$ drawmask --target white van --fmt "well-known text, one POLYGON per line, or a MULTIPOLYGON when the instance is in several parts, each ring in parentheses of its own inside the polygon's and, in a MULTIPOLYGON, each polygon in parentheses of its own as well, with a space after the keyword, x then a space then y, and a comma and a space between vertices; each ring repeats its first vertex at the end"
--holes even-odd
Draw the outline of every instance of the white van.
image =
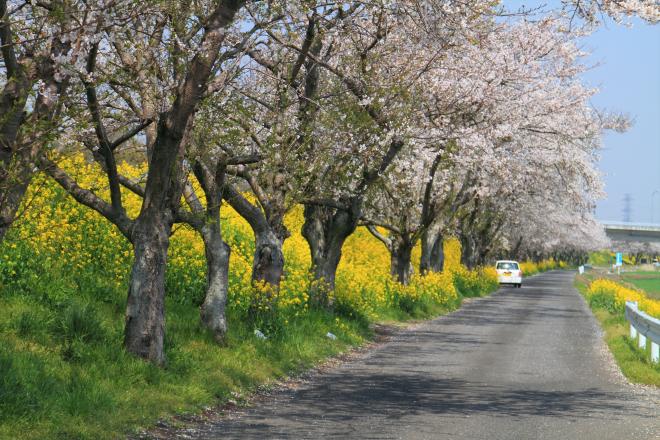
POLYGON ((501 260, 496 262, 496 269, 498 277, 498 282, 501 284, 510 284, 518 288, 520 288, 522 284, 522 271, 518 262, 510 260, 501 260))

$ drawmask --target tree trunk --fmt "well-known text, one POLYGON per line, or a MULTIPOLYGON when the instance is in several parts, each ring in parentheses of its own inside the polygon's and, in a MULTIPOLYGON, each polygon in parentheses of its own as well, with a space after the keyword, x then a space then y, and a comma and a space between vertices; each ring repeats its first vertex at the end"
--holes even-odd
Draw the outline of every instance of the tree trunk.
POLYGON ((356 230, 359 217, 356 213, 356 203, 353 208, 349 210, 338 210, 328 207, 313 205, 306 205, 304 209, 304 216, 305 220, 302 229, 302 235, 307 241, 310 248, 312 262, 311 269, 314 279, 314 283, 310 292, 310 301, 313 305, 325 307, 330 306, 328 293, 335 288, 336 271, 341 258, 341 251, 346 238, 356 230))
POLYGON ((431 264, 430 269, 434 272, 442 272, 444 268, 444 250, 443 246, 444 242, 442 235, 438 233, 435 237, 431 251, 431 264))
POLYGON ((183 158, 190 120, 184 122, 176 119, 177 113, 176 106, 159 121, 158 136, 150 163, 141 211, 135 221, 130 235, 133 245, 135 258, 131 275, 127 305, 124 343, 127 351, 162 366, 166 360, 163 348, 165 321, 164 309, 165 289, 165 274, 169 241, 175 216, 182 196, 185 179, 183 167, 183 158))
POLYGON ((135 256, 129 290, 124 343, 128 351, 161 365, 165 360, 163 345, 165 321, 164 310, 165 280, 165 268, 172 224, 182 196, 185 179, 183 164, 187 136, 192 127, 192 120, 198 104, 203 97, 204 87, 211 73, 225 35, 223 29, 233 23, 235 14, 243 5, 243 1, 219 2, 215 9, 208 17, 198 51, 188 64, 185 79, 178 89, 170 110, 160 117, 153 149, 149 163, 149 168, 142 207, 131 234, 135 256))
POLYGON ((431 270, 431 262, 432 256, 431 256, 433 244, 432 242, 435 235, 433 232, 428 229, 426 229, 422 234, 420 241, 421 241, 421 252, 419 269, 421 274, 423 275, 427 273, 431 270))
POLYGON ((335 289, 336 274, 341 255, 341 246, 334 244, 321 253, 315 253, 312 259, 312 272, 315 283, 310 290, 310 303, 315 306, 325 307, 333 306, 328 294, 335 289))
POLYGON ((132 236, 135 258, 131 274, 126 313, 125 336, 124 343, 128 352, 162 365, 165 361, 163 346, 165 323, 164 305, 165 291, 165 272, 169 242, 172 224, 163 214, 152 209, 141 214, 136 221, 132 236))
POLYGON ((230 253, 230 247, 222 239, 218 211, 218 215, 211 219, 207 219, 207 223, 203 226, 201 231, 204 243, 207 266, 207 281, 205 298, 201 308, 201 321, 213 334, 217 342, 223 342, 227 329, 226 316, 225 311, 228 287, 228 277, 230 253))
POLYGON ((465 233, 460 233, 459 240, 461 244, 461 255, 460 260, 463 265, 467 267, 470 259, 470 253, 471 249, 468 240, 468 238, 465 233))
POLYGON ((0 241, 3 239, 8 229, 12 224, 33 173, 30 161, 30 148, 20 145, 19 134, 20 129, 26 118, 24 113, 28 91, 32 84, 31 80, 19 68, 16 77, 10 78, 0 94, 0 241))
POLYGON ((205 209, 190 186, 184 187, 187 192, 186 200, 194 213, 199 214, 205 211, 205 218, 201 225, 194 221, 189 222, 202 236, 205 247, 205 253, 207 265, 207 274, 206 295, 200 310, 200 317, 202 322, 213 334, 217 342, 223 342, 227 329, 226 315, 225 311, 228 288, 228 277, 230 253, 230 247, 223 241, 220 220, 220 212, 225 182, 226 161, 220 160, 214 164, 214 168, 210 168, 199 160, 193 164, 193 171, 204 192, 206 203, 205 209))
POLYGON ((284 240, 289 234, 283 223, 282 217, 268 219, 262 210, 247 200, 234 186, 226 184, 224 194, 225 200, 251 225, 255 238, 255 250, 252 269, 252 281, 266 282, 277 292, 283 275, 284 265, 284 258, 282 248, 284 240))
POLYGON ((264 282, 278 289, 283 275, 284 267, 284 258, 282 248, 283 242, 270 228, 263 230, 255 230, 255 252, 253 261, 252 278, 253 281, 264 282))
POLYGON ((435 272, 442 272, 444 265, 444 260, 443 237, 440 231, 425 231, 422 236, 421 243, 420 273, 424 274, 430 271, 435 272))
POLYGON ((396 278, 399 283, 406 285, 409 283, 413 270, 411 260, 411 255, 414 244, 399 237, 397 237, 392 239, 392 244, 390 249, 391 259, 391 267, 390 272, 392 276, 396 278))
POLYGON ((475 266, 484 266, 486 263, 490 255, 490 250, 487 248, 481 248, 477 254, 477 256, 475 260, 475 266))
POLYGON ((471 234, 461 234, 460 240, 461 242, 461 263, 467 267, 467 268, 472 269, 476 266, 476 243, 474 239, 471 234))
POLYGON ((3 180, 0 184, 0 242, 3 240, 7 232, 15 220, 18 211, 33 175, 31 163, 24 158, 19 158, 17 154, 16 160, 8 171, 11 176, 3 180))
POLYGON ((511 258, 517 259, 521 259, 520 256, 520 251, 522 246, 523 240, 523 236, 521 235, 516 241, 514 248, 511 251, 511 258))
POLYGON ((483 266, 487 258, 488 258, 490 245, 491 240, 487 238, 484 234, 479 234, 474 242, 473 257, 473 265, 471 268, 479 266, 483 266))

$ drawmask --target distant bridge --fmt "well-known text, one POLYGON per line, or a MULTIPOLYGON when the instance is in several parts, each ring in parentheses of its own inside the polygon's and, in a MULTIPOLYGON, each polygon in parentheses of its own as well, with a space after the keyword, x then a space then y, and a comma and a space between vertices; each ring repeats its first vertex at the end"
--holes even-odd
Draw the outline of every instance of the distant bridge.
POLYGON ((635 242, 646 243, 660 243, 660 224, 631 223, 629 222, 618 222, 602 221, 607 236, 613 241, 635 242))

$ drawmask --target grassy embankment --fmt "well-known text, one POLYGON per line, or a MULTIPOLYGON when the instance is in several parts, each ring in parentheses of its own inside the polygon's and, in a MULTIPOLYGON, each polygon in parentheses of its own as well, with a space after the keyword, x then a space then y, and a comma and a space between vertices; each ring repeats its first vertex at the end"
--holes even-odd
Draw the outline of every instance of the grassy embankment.
MULTIPOLYGON (((104 219, 74 203, 57 187, 40 177, 31 186, 25 213, 0 246, 0 439, 91 439, 120 438, 165 417, 194 412, 305 369, 331 356, 368 341, 373 336, 369 324, 431 317, 457 308, 465 296, 485 295, 498 287, 493 269, 469 271, 460 265, 460 246, 455 239, 446 244, 446 272, 425 277, 414 276, 409 287, 394 283, 388 274, 389 258, 384 246, 361 228, 347 241, 338 274, 333 310, 312 310, 308 307, 309 275, 309 251, 299 232, 302 221, 301 209, 294 210, 286 219, 292 235, 285 243, 286 277, 274 302, 262 303, 249 278, 254 242, 249 226, 227 206, 222 209, 224 236, 232 248, 228 310, 229 333, 220 347, 199 323, 199 306, 204 296, 205 266, 202 242, 192 230, 178 226, 172 238, 167 273, 165 367, 160 368, 127 355, 122 347, 125 302, 131 259, 131 246, 104 219), (268 335, 265 341, 254 336, 255 328, 268 335), (337 336, 336 340, 326 337, 328 331, 337 336)), ((65 165, 81 179, 83 187, 101 189, 106 183, 79 157, 65 165)), ((139 211, 139 201, 127 194, 126 205, 131 216, 139 211)), ((143 171, 123 164, 122 174, 137 175, 143 171)))
POLYGON ((621 279, 626 283, 633 285, 639 289, 644 290, 649 297, 660 301, 660 271, 637 271, 635 272, 626 272, 621 275, 621 279))
POLYGON ((576 287, 585 297, 605 333, 604 338, 623 374, 632 382, 660 386, 660 364, 653 364, 650 360, 650 343, 647 343, 647 350, 642 350, 637 347, 637 342, 629 338, 629 325, 624 315, 624 305, 626 299, 642 299, 645 311, 655 317, 660 317, 660 303, 655 296, 626 287, 622 282, 636 285, 641 288, 643 286, 657 286, 660 281, 660 272, 653 277, 649 277, 650 273, 641 274, 629 273, 620 278, 616 275, 609 275, 604 271, 595 270, 576 277, 576 287), (638 284, 633 282, 637 275, 644 275, 644 283, 638 284), (609 279, 610 283, 594 282, 604 279, 609 279))

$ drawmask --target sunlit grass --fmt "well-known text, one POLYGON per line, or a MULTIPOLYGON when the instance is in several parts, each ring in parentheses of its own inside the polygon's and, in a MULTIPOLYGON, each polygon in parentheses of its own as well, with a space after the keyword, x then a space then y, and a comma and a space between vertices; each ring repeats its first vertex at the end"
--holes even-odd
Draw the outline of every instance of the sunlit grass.
POLYGON ((653 272, 647 271, 641 272, 627 272, 621 275, 621 277, 625 282, 629 283, 646 292, 649 297, 660 300, 660 271, 653 272))
MULTIPOLYGON (((304 313, 289 313, 280 318, 279 330, 263 341, 254 336, 255 323, 247 320, 239 308, 229 308, 229 331, 224 345, 220 347, 199 323, 199 306, 192 301, 180 301, 181 294, 170 295, 166 302, 166 367, 160 368, 128 355, 122 348, 126 280, 117 283, 102 274, 96 266, 83 266, 79 271, 68 271, 53 264, 48 271, 41 271, 38 276, 6 277, 0 281, 0 439, 93 439, 120 438, 138 429, 151 426, 159 419, 179 414, 198 412, 204 407, 226 401, 234 392, 247 393, 259 386, 301 371, 331 356, 371 339, 370 324, 375 321, 398 322, 435 316, 457 308, 463 296, 424 295, 421 290, 413 297, 397 292, 396 302, 369 309, 369 315, 362 312, 363 308, 346 303, 330 311, 306 309, 304 313), (337 336, 336 340, 326 337, 328 331, 337 336)), ((483 294, 492 289, 492 282, 481 280, 477 274, 464 271, 466 285, 488 289, 476 293, 483 294)), ((26 274, 37 274, 37 266, 30 268, 29 261, 19 267, 26 274)))
MULTIPOLYGON (((652 385, 660 387, 660 363, 651 363, 650 358, 650 342, 648 342, 646 351, 639 349, 635 341, 629 338, 629 324, 621 312, 612 312, 592 302, 591 306, 594 314, 604 331, 604 339, 622 372, 631 382, 652 385)), ((576 281, 576 288, 585 296, 587 289, 588 278, 577 276, 576 281)))
POLYGON ((126 354, 121 348, 121 315, 99 306, 94 300, 82 300, 60 319, 60 310, 40 307, 33 313, 29 301, 14 295, 0 299, 1 340, 0 345, 0 438, 44 439, 49 438, 117 438, 130 427, 147 426, 166 415, 198 411, 204 406, 227 399, 232 391, 248 391, 259 385, 302 370, 325 358, 361 343, 371 336, 369 329, 360 323, 322 311, 312 311, 289 323, 285 332, 264 342, 255 338, 251 328, 239 321, 230 321, 230 329, 225 346, 219 347, 198 323, 197 309, 169 303, 166 349, 168 362, 165 368, 156 367, 126 354), (327 331, 336 334, 337 340, 326 338, 327 331), (106 319, 109 312, 113 319, 106 319))

